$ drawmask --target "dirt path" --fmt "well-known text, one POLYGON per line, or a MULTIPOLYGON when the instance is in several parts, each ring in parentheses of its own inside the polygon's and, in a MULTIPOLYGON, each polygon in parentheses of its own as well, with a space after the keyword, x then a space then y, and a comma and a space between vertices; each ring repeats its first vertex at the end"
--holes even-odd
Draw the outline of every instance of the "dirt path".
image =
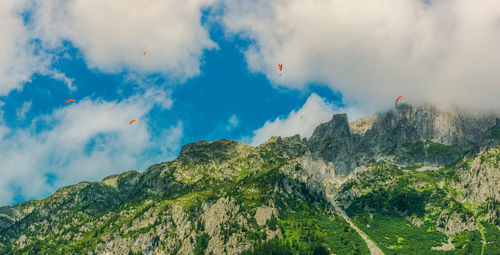
POLYGON ((480 232, 482 238, 481 243, 482 243, 481 254, 482 255, 484 254, 484 249, 487 242, 486 241, 485 233, 486 231, 485 227, 478 221, 478 229, 480 232))
POLYGON ((353 229, 357 231, 357 232, 363 239, 366 243, 372 255, 383 255, 383 253, 376 245, 373 241, 369 239, 367 235, 357 227, 354 224, 346 213, 335 203, 331 200, 329 201, 332 202, 332 203, 335 209, 350 225, 353 229))

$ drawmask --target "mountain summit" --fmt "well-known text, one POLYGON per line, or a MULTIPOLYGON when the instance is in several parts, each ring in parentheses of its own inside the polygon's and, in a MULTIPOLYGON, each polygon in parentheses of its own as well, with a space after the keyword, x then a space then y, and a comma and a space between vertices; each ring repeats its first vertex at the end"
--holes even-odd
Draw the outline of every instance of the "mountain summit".
POLYGON ((431 105, 415 106, 400 104, 394 109, 350 122, 346 114, 335 114, 331 120, 318 126, 308 140, 297 136, 284 138, 275 137, 256 147, 225 139, 212 142, 202 141, 185 145, 177 159, 151 166, 142 173, 131 171, 107 177, 100 182, 84 182, 60 189, 48 198, 0 208, 0 254, 271 254, 347 254, 498 254, 500 248, 500 121, 497 115, 442 111, 431 105))

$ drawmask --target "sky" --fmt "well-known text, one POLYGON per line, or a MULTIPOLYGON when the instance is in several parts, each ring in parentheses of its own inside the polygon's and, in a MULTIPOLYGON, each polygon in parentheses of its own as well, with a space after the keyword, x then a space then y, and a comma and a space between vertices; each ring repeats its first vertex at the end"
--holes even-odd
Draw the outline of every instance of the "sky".
POLYGON ((500 2, 496 0, 457 1, 376 0, 367 2, 360 0, 278 0, 274 1, 254 0, 151 0, 146 3, 135 0, 0 0, 0 192, 0 206, 46 197, 61 187, 83 181, 98 181, 107 176, 132 169, 142 172, 151 164, 175 159, 184 144, 201 140, 233 139, 256 146, 273 136, 310 136, 318 124, 330 120, 333 114, 347 112, 350 120, 378 111, 391 109, 397 96, 405 95, 405 103, 433 103, 443 108, 460 107, 477 111, 500 111, 500 71, 500 2), (76 101, 67 104, 68 98, 76 101), (282 62, 283 70, 277 68, 282 62))

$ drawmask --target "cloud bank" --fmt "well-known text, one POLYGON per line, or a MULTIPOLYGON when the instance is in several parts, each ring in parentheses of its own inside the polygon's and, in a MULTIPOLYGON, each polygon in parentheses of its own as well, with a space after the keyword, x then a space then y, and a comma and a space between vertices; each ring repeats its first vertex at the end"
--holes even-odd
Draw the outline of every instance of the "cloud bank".
MULTIPOLYGON (((273 121, 266 121, 264 126, 254 131, 250 143, 251 145, 256 146, 268 140, 270 137, 275 136, 289 137, 298 134, 302 137, 310 137, 317 126, 322 123, 330 120, 334 113, 347 113, 351 121, 361 117, 359 111, 352 109, 339 108, 327 102, 322 98, 316 94, 311 94, 302 107, 298 111, 293 110, 286 116, 282 117, 278 117, 273 121)), ((241 139, 245 141, 248 139, 241 139)))
POLYGON ((251 39, 252 44, 245 53, 249 68, 255 72, 262 72, 274 83, 293 88, 301 88, 312 82, 324 83, 343 94, 345 104, 355 103, 365 109, 390 107, 398 95, 405 95, 408 102, 426 101, 443 107, 459 106, 477 110, 500 110, 498 98, 500 91, 500 50, 500 1, 494 0, 469 1, 465 0, 448 1, 382 0, 367 1, 319 0, 306 1, 296 0, 268 1, 264 0, 244 1, 224 0, 222 22, 228 34, 239 35, 251 39), (282 77, 278 75, 277 63, 283 63, 282 77))
POLYGON ((0 33, 3 37, 0 41, 0 96, 5 95, 13 89, 20 89, 23 83, 29 81, 32 74, 40 64, 40 60, 35 56, 33 47, 29 43, 30 37, 23 24, 23 19, 19 14, 23 9, 22 1, 14 0, 4 0, 1 2, 0 15, 0 33))
POLYGON ((59 187, 82 181, 97 181, 108 175, 124 171, 133 167, 137 170, 141 171, 151 164, 175 157, 175 153, 180 146, 180 140, 182 136, 182 123, 166 128, 164 132, 156 136, 149 130, 147 114, 159 98, 157 93, 146 93, 121 101, 110 102, 86 99, 72 104, 66 107, 55 109, 51 114, 35 117, 30 128, 10 130, 0 119, 0 162, 2 162, 2 177, 0 181, 0 205, 11 203, 14 197, 20 195, 28 199, 37 199, 49 194, 59 187), (129 126, 130 119, 137 119, 138 121, 129 126), (150 150, 156 150, 161 147, 161 151, 152 154, 150 150))
POLYGON ((201 25, 201 10, 210 5, 214 1, 208 0, 189 0, 185 1, 165 0, 138 1, 134 0, 101 0, 97 1, 81 0, 39 0, 33 11, 32 31, 42 42, 45 48, 59 48, 62 41, 67 40, 81 50, 89 66, 105 72, 132 71, 142 73, 163 73, 179 79, 184 79, 199 74, 200 59, 205 49, 212 49, 217 46, 209 37, 207 30, 201 25), (146 50, 148 54, 143 55, 146 50))
POLYGON ((147 2, 132 0, 4 0, 0 9, 0 33, 3 37, 0 41, 0 97, 15 89, 22 89, 23 84, 29 81, 34 73, 39 73, 64 82, 70 90, 75 90, 74 80, 52 68, 52 64, 65 49, 65 42, 69 42, 79 50, 90 68, 106 73, 131 72, 144 76, 150 74, 162 74, 168 76, 170 81, 181 82, 199 74, 203 51, 217 48, 217 44, 209 38, 208 29, 201 24, 202 10, 213 4, 216 0, 189 0, 185 1, 167 0, 152 0, 147 2), (148 54, 142 55, 145 50, 148 54))

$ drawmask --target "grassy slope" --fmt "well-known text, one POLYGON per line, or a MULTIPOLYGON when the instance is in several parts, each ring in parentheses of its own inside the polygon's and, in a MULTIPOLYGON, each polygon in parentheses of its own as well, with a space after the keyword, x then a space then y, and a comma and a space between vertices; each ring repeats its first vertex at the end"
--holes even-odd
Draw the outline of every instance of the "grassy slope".
MULTIPOLYGON (((450 172, 451 168, 422 172, 416 171, 417 167, 401 167, 385 162, 380 162, 372 167, 372 171, 359 174, 359 178, 346 184, 344 192, 355 186, 361 191, 362 195, 354 199, 347 212, 356 224, 373 239, 386 254, 481 254, 481 236, 480 231, 463 231, 452 236, 456 249, 452 251, 441 251, 431 250, 431 248, 447 242, 448 238, 444 233, 436 230, 436 222, 440 212, 447 210, 467 217, 479 214, 467 208, 471 205, 463 204, 456 200, 457 191, 449 188, 446 181, 451 177, 450 172), (423 224, 419 226, 414 225, 404 215, 421 219, 423 224)), ((492 241, 485 246, 484 254, 498 254, 498 227, 491 224, 484 223, 487 227, 487 238, 492 241)))

